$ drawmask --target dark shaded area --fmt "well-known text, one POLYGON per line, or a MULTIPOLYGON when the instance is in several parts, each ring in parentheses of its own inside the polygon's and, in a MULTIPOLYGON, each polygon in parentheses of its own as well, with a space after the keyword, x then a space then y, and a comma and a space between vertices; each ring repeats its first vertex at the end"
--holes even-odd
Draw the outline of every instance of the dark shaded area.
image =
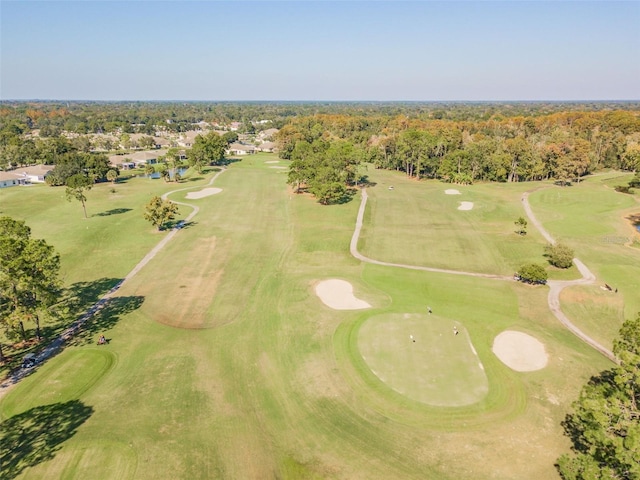
POLYGON ((94 408, 84 405, 80 400, 72 400, 67 402, 35 407, 23 413, 13 416, 0 424, 0 478, 7 480, 17 477, 23 470, 53 458, 63 443, 75 434, 79 426, 83 424, 94 412, 94 408))
POLYGON ((65 295, 61 302, 67 312, 70 316, 79 315, 84 312, 112 289, 121 283, 123 279, 113 278, 107 278, 103 278, 89 282, 77 282, 68 287, 65 292, 65 295))
POLYGON ((112 209, 105 212, 94 214, 91 216, 109 216, 113 215, 122 214, 130 211, 133 209, 127 208, 115 208, 117 209, 112 209))
POLYGON ((378 184, 377 183, 370 180, 368 175, 362 175, 358 180, 356 184, 361 187, 374 187, 378 184))
POLYGON ((177 221, 171 221, 166 223, 165 225, 167 225, 167 229, 173 228, 180 229, 185 229, 190 228, 198 224, 197 222, 193 221, 188 221, 181 220, 177 221))
POLYGON ((220 161, 216 163, 219 165, 226 166, 235 163, 240 162, 243 160, 240 158, 226 158, 220 161))
POLYGON ((98 340, 99 335, 114 327, 121 317, 139 308, 144 303, 144 296, 125 296, 108 298, 100 302, 98 306, 90 313, 88 317, 82 324, 78 326, 74 335, 69 339, 67 343, 75 345, 95 344, 98 340))
POLYGON ((627 220, 630 221, 633 226, 636 230, 640 231, 640 213, 638 214, 633 214, 626 217, 627 220))

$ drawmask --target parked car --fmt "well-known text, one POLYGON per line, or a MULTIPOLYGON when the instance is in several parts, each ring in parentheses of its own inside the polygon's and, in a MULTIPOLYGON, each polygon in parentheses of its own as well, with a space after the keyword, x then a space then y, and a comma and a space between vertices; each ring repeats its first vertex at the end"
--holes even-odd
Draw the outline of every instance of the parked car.
POLYGON ((30 368, 35 366, 37 362, 37 358, 35 354, 33 353, 29 353, 24 356, 22 364, 22 368, 30 368))

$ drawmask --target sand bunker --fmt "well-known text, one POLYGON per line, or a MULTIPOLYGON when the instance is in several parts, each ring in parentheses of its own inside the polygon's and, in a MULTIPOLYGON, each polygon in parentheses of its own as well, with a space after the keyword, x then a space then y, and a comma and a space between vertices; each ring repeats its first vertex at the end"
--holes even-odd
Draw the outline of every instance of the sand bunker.
POLYGON ((201 198, 220 193, 223 190, 219 188, 206 188, 202 190, 197 192, 191 192, 187 193, 186 198, 189 199, 197 199, 201 198))
POLYGON ((513 331, 504 331, 495 338, 492 349, 495 355, 506 365, 515 371, 526 372, 539 370, 543 368, 547 365, 548 357, 543 344, 538 340, 531 336, 521 332, 513 331))
POLYGON ((359 309, 370 308, 370 304, 353 296, 353 287, 349 282, 337 279, 330 279, 319 282, 315 288, 315 292, 323 303, 331 308, 338 310, 355 310, 359 309))
POLYGON ((461 193, 456 189, 447 189, 446 191, 445 189, 445 194, 450 195, 460 195, 461 193))
POLYGON ((473 202, 463 201, 458 208, 458 210, 472 210, 474 206, 474 204, 473 202))
POLYGON ((270 160, 272 161, 267 161, 264 163, 269 164, 279 163, 279 160, 270 160))
POLYGON ((268 168, 277 169, 286 169, 289 167, 279 166, 271 166, 268 168))

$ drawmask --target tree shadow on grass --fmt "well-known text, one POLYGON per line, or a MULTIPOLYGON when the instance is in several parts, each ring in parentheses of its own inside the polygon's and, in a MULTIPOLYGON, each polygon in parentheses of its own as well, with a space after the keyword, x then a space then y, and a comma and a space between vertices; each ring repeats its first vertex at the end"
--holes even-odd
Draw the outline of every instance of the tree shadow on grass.
POLYGON ((630 221, 633 227, 640 231, 640 214, 633 214, 626 217, 626 219, 630 221))
POLYGON ((98 342, 98 334, 104 334, 104 332, 114 327, 121 317, 130 313, 140 307, 144 301, 144 296, 125 296, 121 297, 112 297, 104 300, 99 305, 79 327, 67 343, 75 345, 84 345, 98 342))
POLYGON ((105 277, 91 282, 76 282, 66 289, 65 295, 62 301, 67 312, 72 317, 78 315, 86 311, 89 307, 97 302, 103 296, 122 281, 122 279, 105 277))
POLYGON ((91 215, 94 216, 109 216, 118 214, 122 214, 130 211, 133 209, 127 208, 115 208, 117 209, 112 209, 107 211, 91 215))
POLYGON ((72 400, 67 402, 35 407, 23 413, 11 417, 0 424, 0 478, 9 480, 17 477, 23 470, 53 458, 63 443, 74 435, 79 427, 93 414, 94 409, 78 400, 72 400))

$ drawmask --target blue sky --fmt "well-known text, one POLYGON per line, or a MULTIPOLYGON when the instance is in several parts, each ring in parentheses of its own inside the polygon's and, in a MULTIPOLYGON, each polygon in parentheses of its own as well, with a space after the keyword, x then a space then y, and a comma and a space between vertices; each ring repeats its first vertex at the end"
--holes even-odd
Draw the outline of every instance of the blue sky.
POLYGON ((126 1, 0 1, 0 99, 189 100, 436 100, 640 100, 640 1, 613 2, 549 1, 462 2, 402 1, 126 1))

